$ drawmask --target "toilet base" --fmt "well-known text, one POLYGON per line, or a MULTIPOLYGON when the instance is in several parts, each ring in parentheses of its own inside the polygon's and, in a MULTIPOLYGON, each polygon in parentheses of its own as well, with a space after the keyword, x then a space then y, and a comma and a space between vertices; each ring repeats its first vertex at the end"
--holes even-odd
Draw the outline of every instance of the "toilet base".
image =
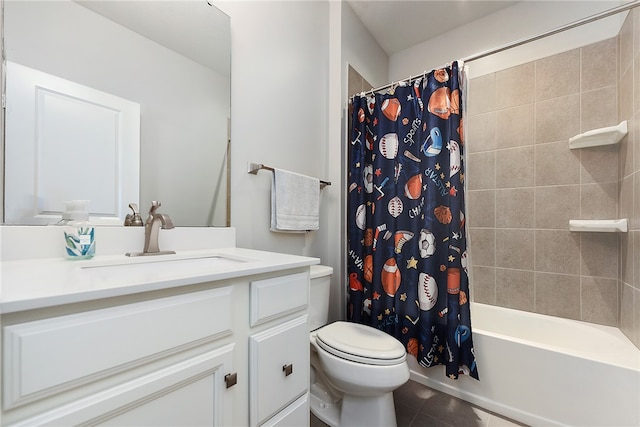
POLYGON ((374 397, 369 396, 365 397, 348 395, 343 395, 342 399, 336 402, 331 399, 326 399, 330 394, 323 394, 322 386, 318 387, 318 384, 312 385, 310 407, 313 414, 324 423, 332 427, 349 427, 353 426, 372 427, 397 427, 393 393, 388 393, 374 397))
POLYGON ((326 401, 319 396, 318 390, 314 390, 312 385, 312 391, 310 394, 310 409, 313 415, 314 415, 324 423, 331 427, 339 427, 341 400, 334 403, 326 401))

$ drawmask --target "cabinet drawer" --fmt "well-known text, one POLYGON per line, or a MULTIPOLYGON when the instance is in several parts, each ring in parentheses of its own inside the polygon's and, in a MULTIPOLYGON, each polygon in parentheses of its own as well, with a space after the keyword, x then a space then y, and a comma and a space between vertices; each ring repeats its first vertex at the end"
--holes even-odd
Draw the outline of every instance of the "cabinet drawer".
POLYGON ((291 427, 310 426, 309 394, 307 393, 288 406, 275 416, 263 424, 262 427, 291 427))
POLYGON ((309 273, 305 272, 291 275, 251 282, 250 300, 251 308, 250 319, 251 327, 281 316, 306 308, 308 304, 309 286, 309 273))
POLYGON ((250 336, 250 425, 255 426, 272 416, 307 391, 309 382, 309 336, 307 316, 305 315, 288 322, 254 335, 250 336), (292 371, 287 375, 287 367, 292 371))
POLYGON ((3 369, 4 384, 3 391, 5 409, 62 391, 78 385, 99 379, 188 347, 231 333, 232 286, 170 297, 9 326, 4 328, 3 369))

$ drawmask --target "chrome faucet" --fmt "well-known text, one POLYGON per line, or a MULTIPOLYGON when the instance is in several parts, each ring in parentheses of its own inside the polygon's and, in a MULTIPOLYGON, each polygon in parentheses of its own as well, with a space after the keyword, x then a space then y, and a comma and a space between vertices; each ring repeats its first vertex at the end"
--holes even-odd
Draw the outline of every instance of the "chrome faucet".
POLYGON ((161 203, 157 201, 153 201, 147 218, 145 222, 145 240, 143 252, 131 253, 127 253, 126 256, 143 256, 169 254, 175 254, 175 251, 160 251, 158 243, 160 229, 173 229, 174 226, 170 217, 165 214, 157 213, 156 211, 161 205, 161 203))

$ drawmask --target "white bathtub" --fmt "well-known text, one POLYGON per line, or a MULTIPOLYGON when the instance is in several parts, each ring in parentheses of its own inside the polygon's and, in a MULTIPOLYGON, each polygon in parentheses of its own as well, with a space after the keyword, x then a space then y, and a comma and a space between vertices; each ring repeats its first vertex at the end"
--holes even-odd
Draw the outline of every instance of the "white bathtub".
POLYGON ((442 366, 426 369, 418 365, 414 358, 410 358, 411 378, 420 383, 470 402, 486 409, 532 426, 568 425, 575 426, 640 426, 640 351, 616 328, 480 304, 472 304, 471 311, 473 337, 480 382, 462 375, 458 381, 447 379, 442 366))

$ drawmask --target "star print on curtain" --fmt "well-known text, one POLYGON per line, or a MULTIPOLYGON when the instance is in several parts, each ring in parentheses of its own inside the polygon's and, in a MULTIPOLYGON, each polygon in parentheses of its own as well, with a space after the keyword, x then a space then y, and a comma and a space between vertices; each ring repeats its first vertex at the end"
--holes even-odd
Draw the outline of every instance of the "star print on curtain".
POLYGON ((354 96, 349 145, 348 230, 349 320, 373 326, 399 339, 423 367, 446 365, 446 376, 456 379, 461 372, 478 379, 473 344, 468 297, 469 290, 464 209, 464 150, 461 85, 458 64, 454 62, 451 67, 435 70, 410 84, 401 84, 389 93, 354 96))

